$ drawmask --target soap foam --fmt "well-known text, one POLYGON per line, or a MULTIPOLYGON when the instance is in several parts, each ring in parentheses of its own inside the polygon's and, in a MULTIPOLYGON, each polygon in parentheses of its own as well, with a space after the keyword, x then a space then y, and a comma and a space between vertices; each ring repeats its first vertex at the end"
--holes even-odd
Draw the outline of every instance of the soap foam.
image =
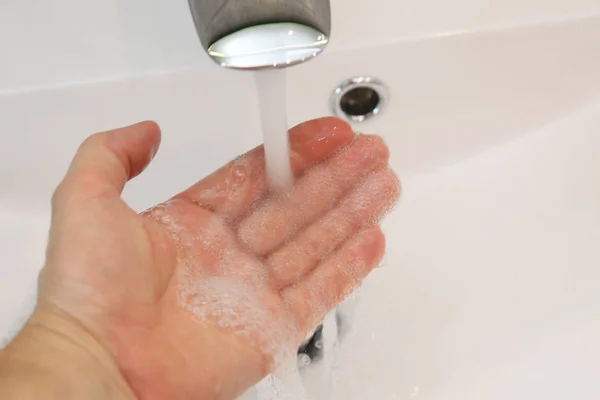
POLYGON ((150 218, 158 221, 167 228, 177 245, 180 266, 175 275, 179 305, 193 314, 195 318, 232 334, 244 336, 252 346, 272 360, 275 367, 297 351, 297 328, 288 322, 294 319, 280 313, 285 311, 274 295, 272 299, 268 299, 269 293, 266 289, 267 273, 261 261, 236 248, 235 238, 231 237, 227 223, 214 214, 200 227, 186 225, 187 221, 182 218, 181 200, 175 200, 160 205, 144 213, 150 218), (269 308, 269 301, 273 302, 273 307, 269 308))

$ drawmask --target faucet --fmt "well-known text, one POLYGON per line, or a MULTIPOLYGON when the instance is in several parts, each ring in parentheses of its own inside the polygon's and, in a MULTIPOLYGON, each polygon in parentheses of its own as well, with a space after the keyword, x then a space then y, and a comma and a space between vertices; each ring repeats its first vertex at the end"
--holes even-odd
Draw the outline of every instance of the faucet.
POLYGON ((281 68, 302 63, 315 57, 324 50, 329 40, 331 28, 330 0, 189 0, 190 8, 198 35, 204 49, 215 62, 224 67, 251 70, 281 68))

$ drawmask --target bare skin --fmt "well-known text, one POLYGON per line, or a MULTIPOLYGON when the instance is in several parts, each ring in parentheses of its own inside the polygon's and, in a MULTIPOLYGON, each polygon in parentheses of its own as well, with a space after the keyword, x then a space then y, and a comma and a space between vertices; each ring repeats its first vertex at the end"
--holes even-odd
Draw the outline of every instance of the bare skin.
POLYGON ((383 257, 385 242, 377 223, 399 197, 399 182, 388 166, 388 149, 379 137, 355 136, 347 124, 332 118, 306 122, 290 131, 293 167, 297 180, 291 194, 270 194, 267 188, 262 148, 254 149, 168 201, 138 215, 120 199, 124 185, 144 169, 158 149, 161 134, 155 123, 147 122, 91 136, 83 143, 52 200, 52 221, 46 264, 39 278, 38 306, 23 330, 0 355, 0 399, 233 399, 270 372, 284 356, 291 354, 307 332, 364 279, 383 257))

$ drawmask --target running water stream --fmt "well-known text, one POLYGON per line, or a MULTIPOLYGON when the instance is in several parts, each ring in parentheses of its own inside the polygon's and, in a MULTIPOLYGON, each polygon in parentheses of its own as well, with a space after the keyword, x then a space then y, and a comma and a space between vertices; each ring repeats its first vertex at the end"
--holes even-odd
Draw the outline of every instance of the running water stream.
MULTIPOLYGON (((287 122, 286 97, 286 69, 270 69, 254 71, 259 103, 259 110, 265 153, 266 173, 271 190, 277 192, 288 192, 294 184, 294 177, 290 162, 290 153, 287 122)), ((285 365, 257 385, 256 390, 256 395, 259 400, 306 400, 307 396, 295 360, 284 360, 285 365)))
POLYGON ((287 122, 286 103, 286 92, 285 69, 271 69, 267 70, 260 70, 255 72, 255 81, 258 94, 260 115, 265 153, 266 171, 271 190, 282 191, 288 191, 293 186, 293 174, 290 163, 290 155, 287 122))

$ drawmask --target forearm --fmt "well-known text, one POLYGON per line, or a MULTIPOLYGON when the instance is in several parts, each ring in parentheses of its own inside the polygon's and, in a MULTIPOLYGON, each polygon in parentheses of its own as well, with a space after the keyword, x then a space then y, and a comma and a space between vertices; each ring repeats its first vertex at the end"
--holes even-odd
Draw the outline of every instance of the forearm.
POLYGON ((6 349, 0 351, 0 398, 4 400, 27 400, 31 399, 50 400, 59 399, 63 400, 78 399, 103 400, 107 399, 124 400, 135 399, 121 375, 116 365, 103 348, 88 334, 75 324, 60 316, 35 313, 23 330, 6 349))

